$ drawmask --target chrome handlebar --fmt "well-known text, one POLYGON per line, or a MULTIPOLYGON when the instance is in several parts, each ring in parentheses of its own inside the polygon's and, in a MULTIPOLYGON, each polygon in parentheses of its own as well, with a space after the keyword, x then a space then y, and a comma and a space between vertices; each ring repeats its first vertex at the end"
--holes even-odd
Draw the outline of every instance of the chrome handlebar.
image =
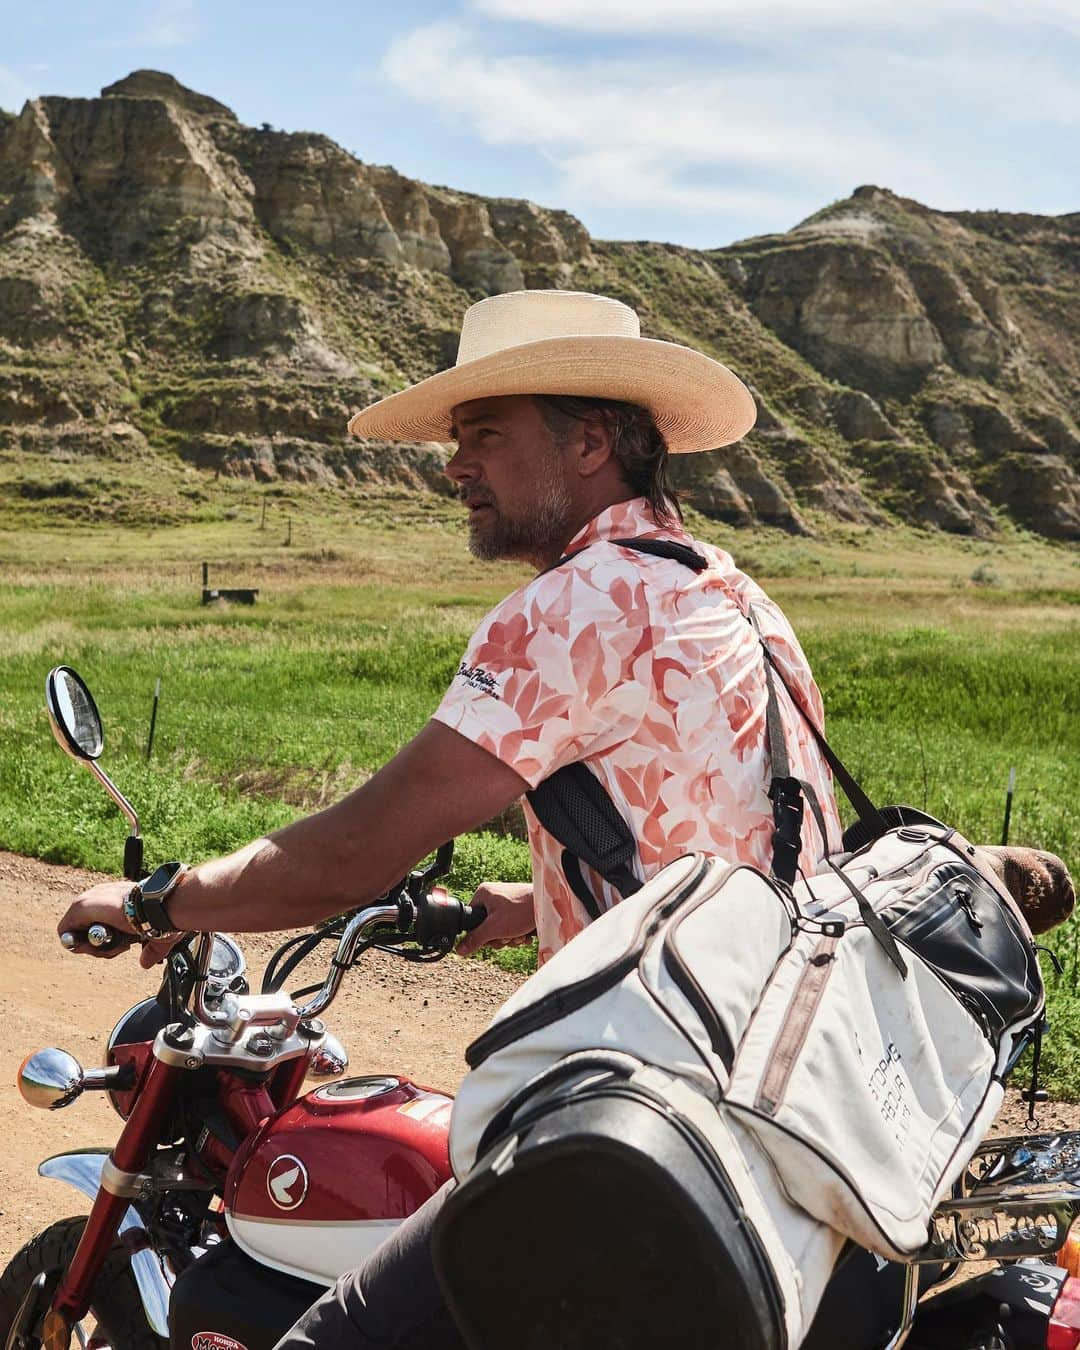
POLYGON ((335 997, 345 972, 351 964, 357 948, 370 930, 378 926, 399 921, 400 910, 398 904, 384 904, 369 907, 360 911, 347 923, 340 939, 322 988, 305 1004, 298 1010, 301 1020, 319 1015, 328 1007, 335 997))
MULTIPOLYGON (((397 924, 401 909, 396 903, 371 906, 357 912, 347 923, 338 944, 322 987, 309 1001, 297 1008, 298 1019, 303 1020, 317 1016, 326 1010, 336 995, 345 972, 351 964, 358 947, 372 928, 389 923, 397 924)), ((215 934, 207 932, 199 934, 194 951, 196 971, 194 1009, 196 1017, 203 1022, 213 1021, 208 1004, 209 970, 215 934)))

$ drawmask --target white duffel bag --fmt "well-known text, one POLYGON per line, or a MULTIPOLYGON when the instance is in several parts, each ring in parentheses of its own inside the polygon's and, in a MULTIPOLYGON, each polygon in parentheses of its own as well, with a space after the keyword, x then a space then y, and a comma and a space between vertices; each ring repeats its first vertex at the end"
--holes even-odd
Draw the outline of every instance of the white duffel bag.
POLYGON ((523 985, 467 1053, 471 1069, 457 1098, 451 1124, 451 1161, 462 1180, 539 1076, 571 1053, 596 1049, 624 1051, 686 1083, 738 1132, 748 1131, 768 1156, 788 1197, 820 1223, 891 1259, 910 1257, 926 1242, 932 1209, 958 1179, 1002 1099, 1001 1075, 1043 1010, 1043 990, 1032 938, 1011 898, 962 838, 944 826, 895 829, 817 875, 790 888, 754 869, 695 854, 675 862, 587 928, 523 985))

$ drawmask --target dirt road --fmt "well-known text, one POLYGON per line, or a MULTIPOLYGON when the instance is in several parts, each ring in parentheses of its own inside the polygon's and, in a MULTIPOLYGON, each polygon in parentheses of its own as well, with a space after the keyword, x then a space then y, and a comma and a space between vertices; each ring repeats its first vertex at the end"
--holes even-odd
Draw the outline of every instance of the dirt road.
MULTIPOLYGON (((106 961, 70 956, 58 943, 54 926, 72 896, 98 878, 93 874, 0 852, 0 1270, 31 1235, 58 1217, 85 1212, 89 1203, 66 1185, 37 1177, 37 1162, 51 1154, 92 1145, 112 1145, 121 1124, 102 1093, 87 1093, 69 1108, 49 1114, 26 1106, 14 1085, 18 1066, 28 1053, 50 1043, 71 1051, 86 1067, 100 1065, 111 1027, 133 1003, 156 992, 157 976, 142 970, 131 953, 106 961)), ((396 1072, 447 1091, 455 1089, 464 1071, 463 1050, 520 981, 486 963, 452 958, 431 966, 406 965, 372 952, 345 981, 326 1021, 350 1053, 350 1073, 396 1072)), ((249 935, 241 939, 251 968, 258 978, 281 935, 249 935)), ((309 962, 309 984, 321 976, 329 951, 309 962)))

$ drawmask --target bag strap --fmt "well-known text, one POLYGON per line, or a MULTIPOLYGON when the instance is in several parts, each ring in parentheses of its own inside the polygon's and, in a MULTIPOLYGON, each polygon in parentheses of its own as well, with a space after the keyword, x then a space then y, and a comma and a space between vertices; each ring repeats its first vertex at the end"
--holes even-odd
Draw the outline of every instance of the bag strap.
MULTIPOLYGON (((773 852, 772 874, 791 886, 796 879, 802 846, 801 834, 804 809, 804 795, 802 782, 792 776, 775 682, 782 678, 771 662, 754 607, 750 604, 748 617, 765 657, 763 664, 766 686, 766 731, 772 776, 768 794, 773 807, 774 831, 772 838, 773 852)), ((828 848, 827 834, 822 832, 823 847, 828 848)))
POLYGON ((582 862, 605 879, 625 898, 641 886, 628 866, 636 851, 636 840, 604 787, 583 762, 578 761, 558 770, 525 794, 540 825, 565 848, 562 857, 563 869, 572 890, 592 918, 599 917, 599 907, 580 872, 582 862))
MULTIPOLYGON (((600 915, 600 907, 582 872, 582 862, 615 889, 624 900, 642 886, 629 867, 637 851, 637 841, 603 785, 582 761, 561 767, 525 794, 541 827, 564 847, 560 860, 568 885, 592 921, 600 915)), ((707 560, 690 547, 667 539, 618 539, 610 542, 647 554, 677 561, 697 572, 708 567, 707 560)), ((554 570, 584 550, 580 548, 559 558, 544 571, 554 570)))
POLYGON ((769 671, 774 672, 814 737, 819 750, 861 822, 873 829, 875 837, 884 832, 888 827, 881 813, 844 765, 787 683, 770 650, 761 635, 751 606, 752 620, 765 656, 767 677, 769 671))
MULTIPOLYGON (((600 781, 580 761, 562 767, 525 794, 540 825, 564 848, 561 860, 568 884, 591 918, 599 917, 599 906, 580 871, 582 862, 608 882, 624 899, 641 887, 629 866, 637 847, 635 838, 600 781)), ((774 810, 773 875, 790 885, 796 878, 800 853, 804 801, 809 802, 826 850, 829 843, 823 813, 811 786, 792 776, 775 681, 779 681, 809 728, 822 755, 861 821, 875 837, 889 828, 877 808, 846 769, 787 682, 762 635, 753 605, 747 615, 763 651, 766 686, 766 729, 772 773, 769 795, 774 810)), ((668 539, 628 538, 608 541, 643 554, 674 560, 699 573, 708 567, 708 560, 691 547, 668 539)), ((560 557, 544 571, 555 570, 585 550, 588 545, 560 557)))

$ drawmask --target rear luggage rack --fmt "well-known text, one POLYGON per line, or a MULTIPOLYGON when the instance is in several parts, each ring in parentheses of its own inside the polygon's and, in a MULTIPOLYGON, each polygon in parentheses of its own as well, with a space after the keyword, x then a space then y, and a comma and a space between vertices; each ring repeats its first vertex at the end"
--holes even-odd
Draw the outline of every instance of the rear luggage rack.
POLYGON ((912 1259, 919 1263, 964 1261, 1011 1260, 1033 1256, 1045 1257, 1064 1246, 1071 1224, 1080 1216, 1080 1132, 1003 1137, 985 1141, 976 1152, 961 1185, 967 1194, 942 1202, 934 1212, 928 1244, 912 1259))

